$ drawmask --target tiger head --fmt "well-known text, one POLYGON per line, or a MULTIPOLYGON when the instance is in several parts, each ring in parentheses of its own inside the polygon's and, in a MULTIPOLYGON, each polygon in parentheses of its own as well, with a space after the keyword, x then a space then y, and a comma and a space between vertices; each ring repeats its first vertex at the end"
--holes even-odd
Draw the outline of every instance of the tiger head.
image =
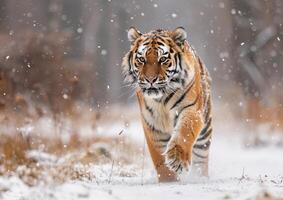
POLYGON ((130 51, 124 57, 122 65, 125 77, 125 81, 140 88, 144 95, 152 98, 159 99, 179 89, 186 87, 188 83, 193 76, 194 72, 188 65, 186 58, 185 52, 188 45, 186 41, 187 34, 183 27, 179 27, 172 31, 164 30, 157 30, 142 34, 136 28, 131 27, 128 32, 128 38, 131 43, 130 51))

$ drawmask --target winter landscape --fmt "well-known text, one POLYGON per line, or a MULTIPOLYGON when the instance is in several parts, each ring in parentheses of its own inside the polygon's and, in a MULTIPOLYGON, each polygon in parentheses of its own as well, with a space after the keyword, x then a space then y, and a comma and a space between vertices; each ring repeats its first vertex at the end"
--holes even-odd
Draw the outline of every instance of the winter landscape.
MULTIPOLYGON (((55 135, 42 139, 40 145, 45 147, 34 149, 25 145, 37 146, 33 142, 29 145, 27 141, 13 140, 12 151, 16 153, 10 161, 17 165, 14 171, 7 172, 0 178, 0 186, 3 199, 124 199, 200 199, 281 199, 283 195, 283 183, 282 170, 283 162, 281 158, 282 150, 282 136, 275 135, 263 140, 269 143, 256 147, 243 144, 247 131, 233 125, 232 132, 229 125, 223 125, 220 118, 215 128, 216 135, 213 139, 209 178, 200 178, 191 174, 179 183, 165 183, 159 184, 148 153, 145 148, 142 128, 137 117, 130 116, 130 122, 126 119, 118 121, 114 124, 103 123, 94 130, 96 136, 86 135, 74 136, 68 139, 63 147, 58 144, 49 144, 49 142, 59 142, 55 135), (22 153, 25 153, 24 158, 15 157, 22 153), (50 151, 44 151, 50 147, 50 151)), ((35 126, 31 125, 24 131, 28 131, 35 126)), ((90 127, 82 127, 87 131, 90 127)), ((39 128, 46 129, 46 127, 37 127, 39 128)))
POLYGON ((151 199, 172 200, 203 199, 283 200, 283 95, 282 91, 283 77, 283 2, 279 0, 262 1, 258 0, 215 0, 191 1, 149 0, 145 1, 127 0, 123 1, 105 0, 26 0, 20 2, 16 0, 0 0, 0 7, 0 200, 59 200, 64 199, 85 200, 114 200, 151 199), (188 41, 202 58, 212 77, 212 119, 213 133, 209 158, 209 177, 201 177, 196 174, 194 167, 184 174, 179 182, 167 183, 159 183, 148 149, 144 135, 139 108, 134 88, 123 82, 121 66, 123 56, 129 50, 130 44, 127 38, 127 30, 133 25, 144 33, 157 28, 172 29, 182 25, 188 33, 188 41))

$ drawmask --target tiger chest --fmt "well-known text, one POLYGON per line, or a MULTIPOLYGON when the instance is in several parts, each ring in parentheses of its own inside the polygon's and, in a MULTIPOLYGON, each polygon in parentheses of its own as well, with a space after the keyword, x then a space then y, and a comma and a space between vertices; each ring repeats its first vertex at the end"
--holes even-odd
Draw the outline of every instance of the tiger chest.
POLYGON ((170 139, 173 132, 174 120, 174 113, 166 108, 162 103, 156 102, 153 100, 147 100, 149 101, 145 101, 145 103, 143 107, 142 108, 142 116, 145 123, 151 130, 150 133, 145 133, 148 134, 147 136, 156 147, 161 149, 161 151, 165 149, 167 144, 170 139))

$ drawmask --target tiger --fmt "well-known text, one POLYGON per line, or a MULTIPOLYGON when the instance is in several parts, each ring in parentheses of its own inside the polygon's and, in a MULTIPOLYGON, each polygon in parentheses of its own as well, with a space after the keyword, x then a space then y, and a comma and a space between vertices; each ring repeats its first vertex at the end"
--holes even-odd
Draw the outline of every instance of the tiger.
POLYGON ((123 58, 122 63, 122 69, 126 83, 134 87, 138 101, 142 124, 148 149, 160 182, 165 182, 180 181, 184 174, 188 174, 191 168, 195 167, 201 176, 208 177, 208 164, 212 133, 211 98, 211 78, 207 69, 202 61, 194 49, 189 43, 187 39, 187 32, 182 26, 172 30, 157 29, 143 34, 134 27, 130 27, 128 31, 128 39, 131 44, 130 49, 123 58))

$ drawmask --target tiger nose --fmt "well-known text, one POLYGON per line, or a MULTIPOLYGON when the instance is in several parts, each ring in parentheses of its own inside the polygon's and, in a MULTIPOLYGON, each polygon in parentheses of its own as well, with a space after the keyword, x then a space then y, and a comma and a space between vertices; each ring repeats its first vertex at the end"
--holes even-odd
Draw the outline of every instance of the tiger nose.
POLYGON ((145 76, 146 81, 152 84, 156 82, 158 78, 158 76, 145 76))

